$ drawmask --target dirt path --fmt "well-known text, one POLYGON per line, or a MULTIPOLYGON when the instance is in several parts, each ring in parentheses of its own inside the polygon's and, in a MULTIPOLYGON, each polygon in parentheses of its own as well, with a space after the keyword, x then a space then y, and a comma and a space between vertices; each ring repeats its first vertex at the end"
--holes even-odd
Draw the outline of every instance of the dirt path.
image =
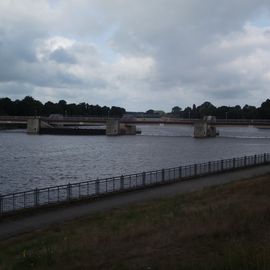
POLYGON ((13 236, 39 229, 45 228, 51 225, 60 223, 77 218, 89 215, 96 212, 103 211, 132 204, 143 201, 154 199, 170 197, 176 195, 190 192, 202 189, 206 187, 218 185, 234 181, 246 179, 265 174, 270 173, 270 165, 256 167, 217 175, 207 176, 187 181, 185 181, 168 185, 155 187, 143 190, 135 191, 97 199, 93 201, 89 201, 84 203, 76 204, 65 207, 55 207, 42 210, 27 216, 21 215, 17 217, 5 218, 0 221, 0 239, 4 239, 13 236))

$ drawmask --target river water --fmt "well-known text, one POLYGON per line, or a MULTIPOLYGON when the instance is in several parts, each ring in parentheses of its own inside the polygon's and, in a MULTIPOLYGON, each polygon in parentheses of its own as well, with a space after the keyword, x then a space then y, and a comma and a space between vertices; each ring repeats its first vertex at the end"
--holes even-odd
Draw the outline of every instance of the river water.
POLYGON ((189 126, 175 126, 171 125, 160 126, 139 126, 142 131, 142 135, 113 137, 101 136, 78 136, 28 135, 23 131, 0 131, 0 194, 4 194, 31 189, 83 181, 99 178, 179 166, 199 162, 270 152, 270 129, 257 129, 253 127, 227 127, 219 128, 220 136, 216 138, 202 139, 196 139, 192 137, 193 128, 189 126))

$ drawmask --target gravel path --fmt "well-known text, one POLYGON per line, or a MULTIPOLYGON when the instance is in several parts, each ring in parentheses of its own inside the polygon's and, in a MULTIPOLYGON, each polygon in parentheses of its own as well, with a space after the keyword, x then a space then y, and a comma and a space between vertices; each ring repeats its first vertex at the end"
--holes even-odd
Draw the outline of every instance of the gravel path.
POLYGON ((132 204, 139 202, 153 199, 170 197, 177 194, 181 194, 203 189, 203 188, 227 183, 234 181, 246 179, 270 173, 270 165, 255 167, 216 175, 208 176, 172 184, 150 188, 148 189, 130 192, 97 199, 92 201, 87 201, 83 203, 71 205, 64 207, 55 207, 44 209, 28 215, 19 215, 18 217, 4 218, 0 221, 0 239, 4 239, 21 234, 48 227, 48 226, 61 223, 73 219, 89 215, 96 212, 103 211, 132 204))

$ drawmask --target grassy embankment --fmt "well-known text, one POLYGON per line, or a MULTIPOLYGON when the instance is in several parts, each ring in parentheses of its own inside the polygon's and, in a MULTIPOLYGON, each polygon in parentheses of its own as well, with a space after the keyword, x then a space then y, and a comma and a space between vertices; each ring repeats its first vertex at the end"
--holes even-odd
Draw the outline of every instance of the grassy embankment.
POLYGON ((270 269, 270 175, 259 178, 207 189, 203 191, 167 199, 153 201, 94 215, 45 230, 35 232, 8 240, 0 243, 0 269, 120 269, 186 269, 229 270, 233 269, 258 270, 270 269))

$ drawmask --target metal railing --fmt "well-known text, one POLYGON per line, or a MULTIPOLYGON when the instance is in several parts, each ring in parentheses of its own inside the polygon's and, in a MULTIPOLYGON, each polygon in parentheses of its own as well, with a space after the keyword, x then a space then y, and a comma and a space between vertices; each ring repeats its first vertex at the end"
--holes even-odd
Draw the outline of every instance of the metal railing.
POLYGON ((27 191, 8 194, 0 196, 0 216, 24 209, 35 208, 52 204, 58 204, 66 202, 102 196, 109 194, 138 189, 174 182, 178 182, 183 180, 237 169, 260 165, 268 164, 270 161, 270 156, 269 152, 264 154, 227 159, 177 167, 173 168, 151 171, 108 178, 75 183, 70 183, 66 185, 61 185, 45 188, 35 189, 27 191))

